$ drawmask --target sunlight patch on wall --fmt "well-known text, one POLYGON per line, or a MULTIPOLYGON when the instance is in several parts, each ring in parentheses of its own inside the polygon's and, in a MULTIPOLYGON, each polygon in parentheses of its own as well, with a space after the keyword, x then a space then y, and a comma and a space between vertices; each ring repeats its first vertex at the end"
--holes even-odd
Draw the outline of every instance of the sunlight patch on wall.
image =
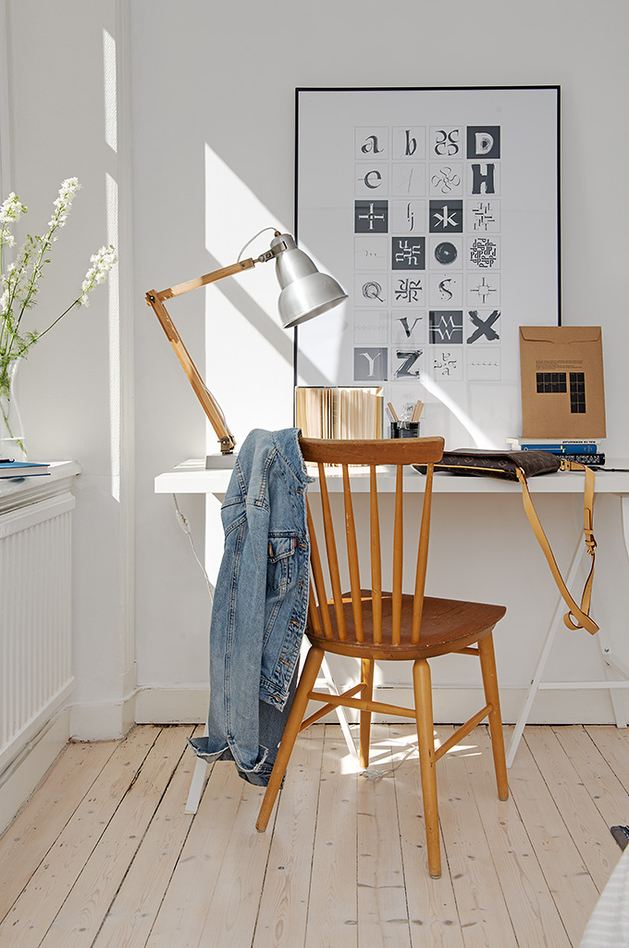
POLYGON ((118 123, 117 88, 116 42, 107 30, 103 30, 104 94, 105 140, 115 153, 118 149, 118 123))
MULTIPOLYGON (((207 383, 224 409, 230 426, 238 438, 254 427, 282 427, 292 423, 292 392, 293 332, 284 330, 279 321, 277 306, 279 290, 273 262, 269 262, 235 277, 227 278, 206 290, 206 351, 205 372, 207 383)), ((273 213, 206 142, 204 150, 205 194, 205 247, 210 255, 207 271, 234 263, 247 240, 263 228, 270 227, 291 233, 291 229, 273 213)), ((242 256, 255 257, 269 248, 273 233, 269 231, 259 236, 242 256)), ((216 438, 208 428, 208 450, 215 450, 216 438)), ((307 363, 304 375, 309 375, 307 363)))
MULTIPOLYGON (((110 442, 111 494, 120 503, 121 433, 121 365, 120 342, 120 292, 118 267, 114 267, 109 276, 107 289, 108 295, 108 318, 110 442)), ((118 121, 116 43, 112 35, 104 28, 103 35, 104 135, 106 144, 117 154, 118 145, 118 121)), ((105 183, 107 243, 119 248, 119 208, 118 183, 110 173, 106 172, 105 183)))
MULTIPOLYGON (((109 275, 108 287, 109 385, 110 420, 110 448, 111 492, 115 500, 120 502, 121 431, 121 368, 120 345, 120 309, 119 274, 118 267, 114 266, 109 275)), ((118 184, 110 174, 106 172, 106 208, 107 242, 119 248, 118 205, 118 184)))
POLYGON ((440 402, 450 411, 465 429, 472 439, 475 447, 487 449, 499 449, 495 443, 472 419, 450 395, 432 378, 425 373, 421 377, 421 384, 440 402))
MULTIPOLYGON (((274 215, 206 142, 205 149, 205 247, 220 267, 234 262, 245 242, 261 229, 270 226, 284 231, 288 227, 274 215)), ((267 315, 274 324, 278 324, 277 309, 277 284, 272 263, 257 266, 255 273, 247 273, 237 279, 248 295, 267 315)), ((267 232, 259 237, 246 251, 244 257, 255 256, 268 249, 273 232, 267 232)))

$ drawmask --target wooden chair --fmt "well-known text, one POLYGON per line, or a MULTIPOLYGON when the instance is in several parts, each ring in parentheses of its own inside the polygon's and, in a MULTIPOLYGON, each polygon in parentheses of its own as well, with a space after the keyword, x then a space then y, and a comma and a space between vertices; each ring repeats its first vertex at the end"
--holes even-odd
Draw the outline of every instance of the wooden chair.
POLYGON ((499 799, 509 798, 492 631, 507 610, 501 606, 424 596, 429 536, 434 463, 441 459, 444 443, 442 438, 393 440, 345 441, 301 439, 304 460, 318 463, 324 542, 332 596, 327 595, 321 556, 322 545, 316 533, 309 500, 307 507, 312 573, 306 634, 311 643, 256 825, 259 831, 265 830, 298 733, 339 705, 360 710, 360 764, 368 767, 371 712, 416 718, 429 871, 435 879, 441 875, 441 866, 435 762, 488 716, 499 799), (486 704, 436 750, 434 746, 431 677, 428 659, 451 652, 479 657, 486 704), (415 709, 406 709, 372 700, 375 660, 412 660, 415 709), (370 477, 370 589, 362 588, 349 470, 350 465, 368 465, 370 477), (382 591, 380 527, 376 465, 396 465, 391 592, 382 591), (338 697, 313 690, 325 651, 361 659, 361 681, 338 697), (342 593, 338 553, 324 465, 331 463, 341 466, 344 502, 345 538, 351 592, 342 593), (420 525, 410 524, 403 514, 403 470, 409 464, 426 465, 426 484, 420 525), (413 595, 402 593, 404 529, 420 529, 413 595), (309 699, 324 702, 324 706, 303 721, 309 699))

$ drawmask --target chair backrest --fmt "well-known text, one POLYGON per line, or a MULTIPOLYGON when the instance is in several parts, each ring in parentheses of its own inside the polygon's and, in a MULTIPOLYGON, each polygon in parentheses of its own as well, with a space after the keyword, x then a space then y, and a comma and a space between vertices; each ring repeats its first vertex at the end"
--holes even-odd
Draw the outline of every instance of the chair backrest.
POLYGON ((444 440, 440 437, 414 439, 378 440, 323 440, 302 438, 300 442, 304 460, 318 464, 324 544, 319 544, 309 499, 306 504, 311 547, 311 565, 313 581, 310 586, 309 623, 314 632, 332 641, 366 641, 359 560, 349 468, 353 465, 369 466, 369 493, 370 577, 373 643, 383 643, 382 558, 376 465, 394 465, 396 470, 392 560, 391 639, 386 644, 399 645, 402 637, 402 595, 404 540, 403 472, 406 465, 426 465, 426 480, 421 520, 418 524, 418 542, 410 641, 419 643, 426 574, 434 465, 443 456, 444 440), (326 464, 340 465, 342 475, 346 549, 352 604, 353 634, 349 637, 345 616, 337 546, 326 478, 326 464), (320 551, 325 549, 332 596, 327 593, 320 551))

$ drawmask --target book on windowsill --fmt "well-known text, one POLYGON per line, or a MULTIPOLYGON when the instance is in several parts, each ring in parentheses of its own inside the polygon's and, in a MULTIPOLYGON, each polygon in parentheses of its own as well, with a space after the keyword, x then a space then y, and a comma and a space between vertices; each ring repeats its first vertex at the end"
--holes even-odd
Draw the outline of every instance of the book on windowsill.
POLYGON ((50 475, 49 469, 50 465, 46 463, 37 463, 28 461, 22 462, 8 459, 6 460, 0 460, 0 479, 19 479, 27 477, 50 475))

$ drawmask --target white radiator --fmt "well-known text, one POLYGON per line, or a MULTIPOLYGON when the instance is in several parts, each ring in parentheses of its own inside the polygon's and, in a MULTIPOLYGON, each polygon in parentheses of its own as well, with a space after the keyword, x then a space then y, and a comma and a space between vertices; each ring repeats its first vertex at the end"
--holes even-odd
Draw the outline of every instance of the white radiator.
POLYGON ((0 774, 21 752, 67 698, 72 688, 71 592, 71 512, 75 505, 74 497, 67 488, 53 496, 45 497, 46 489, 39 486, 35 489, 17 493, 11 505, 0 504, 0 774))

